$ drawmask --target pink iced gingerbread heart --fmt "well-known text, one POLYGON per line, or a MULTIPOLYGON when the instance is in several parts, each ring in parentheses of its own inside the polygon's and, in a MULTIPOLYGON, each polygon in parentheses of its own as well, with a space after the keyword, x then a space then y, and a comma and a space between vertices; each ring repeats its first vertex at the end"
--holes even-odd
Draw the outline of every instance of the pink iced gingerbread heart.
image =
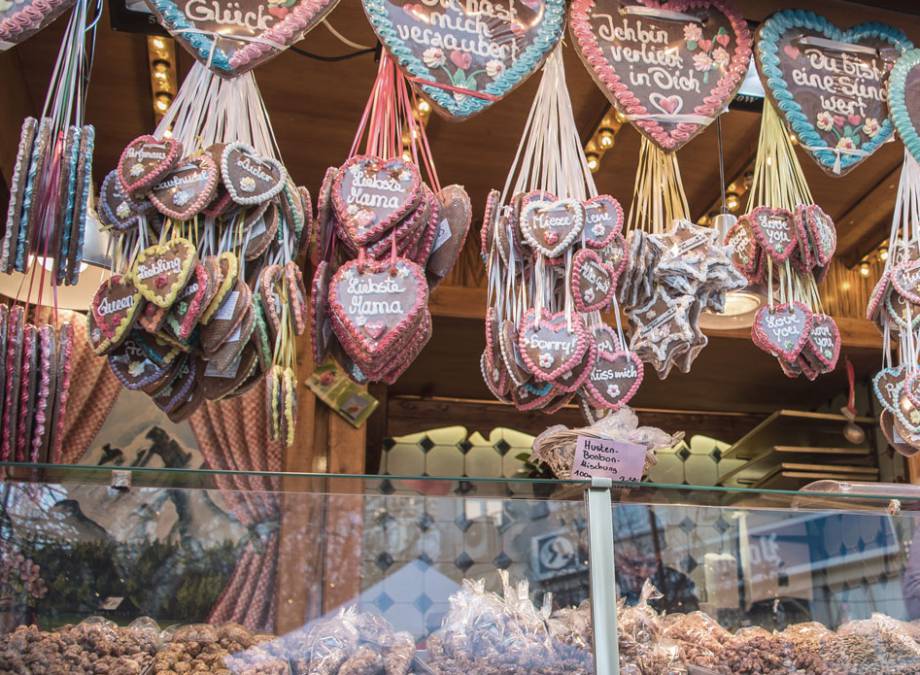
POLYGON ((553 313, 543 308, 538 321, 535 309, 530 309, 523 315, 518 340, 518 344, 522 358, 530 371, 536 379, 545 382, 555 381, 559 376, 577 367, 587 351, 591 339, 585 330, 581 318, 575 313, 568 320, 564 312, 553 313))

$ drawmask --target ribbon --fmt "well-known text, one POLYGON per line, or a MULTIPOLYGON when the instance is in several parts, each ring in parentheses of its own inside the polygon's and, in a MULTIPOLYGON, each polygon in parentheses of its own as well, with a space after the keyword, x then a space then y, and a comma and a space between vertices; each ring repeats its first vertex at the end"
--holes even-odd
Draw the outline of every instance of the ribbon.
POLYGON ((494 102, 498 101, 500 98, 484 92, 479 92, 467 89, 441 83, 421 78, 407 76, 410 82, 421 85, 430 86, 448 91, 452 93, 455 93, 494 102))
POLYGON ((843 154, 854 156, 864 157, 871 154, 863 150, 855 148, 834 147, 826 146, 812 146, 802 145, 802 147, 810 152, 815 153, 825 151, 835 152, 836 157, 832 172, 839 175, 841 171, 841 158, 843 154))
POLYGON ((267 39, 261 36, 228 35, 211 31, 206 31, 194 28, 184 28, 174 30, 173 33, 186 33, 204 35, 213 39, 207 61, 207 67, 211 68, 215 52, 217 48, 217 42, 219 38, 230 40, 235 40, 243 42, 263 44, 280 52, 286 50, 285 46, 267 39))
POLYGON ((627 121, 646 120, 652 120, 661 122, 678 124, 682 123, 701 124, 708 124, 712 119, 703 115, 687 114, 649 113, 647 114, 635 114, 626 116, 627 121))

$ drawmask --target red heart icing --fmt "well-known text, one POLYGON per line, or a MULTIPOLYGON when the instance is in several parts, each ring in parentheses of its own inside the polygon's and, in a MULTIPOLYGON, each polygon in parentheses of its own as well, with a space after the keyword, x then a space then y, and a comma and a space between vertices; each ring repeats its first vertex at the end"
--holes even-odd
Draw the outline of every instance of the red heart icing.
POLYGON ((530 309, 524 315, 521 321, 518 342, 520 353, 529 370, 537 380, 548 382, 556 380, 560 375, 577 367, 588 349, 590 338, 586 333, 580 316, 574 313, 571 318, 572 328, 570 332, 565 312, 552 313, 545 309, 542 310, 539 324, 537 324, 535 309, 530 309))
POLYGON ((417 169, 412 163, 399 159, 386 160, 372 156, 358 155, 350 159, 341 167, 332 184, 332 200, 336 218, 347 231, 350 239, 358 246, 366 246, 375 241, 414 209, 421 197, 421 180, 417 169))
POLYGON ((757 346, 773 355, 790 362, 796 361, 809 336, 813 320, 813 315, 807 306, 798 302, 777 305, 772 308, 764 306, 757 311, 752 330, 752 340, 757 346))
POLYGON ((654 16, 660 4, 652 0, 642 0, 638 3, 621 0, 574 0, 570 9, 570 25, 576 48, 591 74, 613 104, 644 135, 661 148, 670 151, 680 148, 709 124, 725 109, 743 82, 751 56, 752 39, 746 21, 727 0, 670 0, 665 10, 704 17, 701 23, 654 16), (632 6, 647 11, 631 12, 632 6), (720 31, 724 36, 713 44, 720 31))
POLYGON ((158 139, 151 135, 143 135, 130 142, 122 151, 117 168, 117 175, 126 194, 135 197, 144 195, 166 175, 178 161, 182 151, 182 144, 173 138, 158 139))

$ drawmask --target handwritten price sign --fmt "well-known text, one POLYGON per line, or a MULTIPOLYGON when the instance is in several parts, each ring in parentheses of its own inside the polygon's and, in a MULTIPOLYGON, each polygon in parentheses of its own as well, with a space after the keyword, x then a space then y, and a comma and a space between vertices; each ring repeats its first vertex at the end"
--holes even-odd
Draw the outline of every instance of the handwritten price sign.
POLYGON ((646 451, 645 446, 627 442, 578 436, 576 443, 576 451, 572 471, 572 478, 606 477, 616 481, 637 481, 641 479, 645 463, 646 451))

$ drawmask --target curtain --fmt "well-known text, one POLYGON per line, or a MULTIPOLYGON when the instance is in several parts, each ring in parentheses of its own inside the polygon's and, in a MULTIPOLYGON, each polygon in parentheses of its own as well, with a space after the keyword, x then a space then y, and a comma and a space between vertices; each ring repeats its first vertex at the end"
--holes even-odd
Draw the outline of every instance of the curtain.
POLYGON ((64 432, 61 436, 62 444, 59 455, 51 460, 60 463, 77 463, 84 454, 103 425, 114 405, 122 387, 108 366, 107 359, 96 356, 88 340, 86 317, 79 313, 66 314, 62 312, 58 323, 69 320, 73 328, 73 351, 69 395, 65 415, 64 432))
MULTIPOLYGON (((213 608, 209 620, 216 623, 231 621, 240 623, 255 631, 273 632, 275 611, 275 588, 279 542, 280 501, 278 494, 280 483, 277 478, 226 475, 216 477, 216 482, 227 505, 238 520, 249 529, 249 536, 228 584, 213 608)), ((218 403, 205 403, 189 420, 200 450, 210 468, 217 470, 257 471, 282 471, 282 448, 280 443, 269 441, 268 423, 264 402, 264 381, 241 397, 218 403)))

